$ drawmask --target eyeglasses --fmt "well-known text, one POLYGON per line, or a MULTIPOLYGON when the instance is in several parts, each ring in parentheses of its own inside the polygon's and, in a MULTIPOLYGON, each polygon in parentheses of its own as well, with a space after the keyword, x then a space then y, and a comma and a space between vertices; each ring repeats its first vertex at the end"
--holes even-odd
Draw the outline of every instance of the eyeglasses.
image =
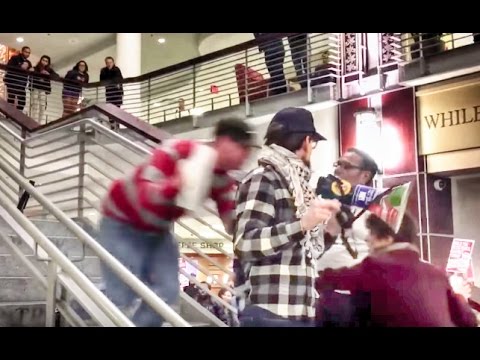
POLYGON ((340 160, 336 161, 333 165, 336 169, 336 167, 341 167, 346 170, 356 169, 360 170, 364 170, 363 169, 361 166, 357 166, 350 163, 346 161, 340 160))

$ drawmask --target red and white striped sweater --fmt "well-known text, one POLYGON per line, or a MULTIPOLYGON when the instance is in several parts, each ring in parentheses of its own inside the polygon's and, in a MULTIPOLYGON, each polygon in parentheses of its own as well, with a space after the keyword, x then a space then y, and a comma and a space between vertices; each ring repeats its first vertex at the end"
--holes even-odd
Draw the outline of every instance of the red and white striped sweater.
MULTIPOLYGON (((177 161, 181 159, 187 159, 198 144, 191 140, 170 140, 155 149, 149 160, 134 169, 133 173, 123 178, 114 181, 109 190, 107 195, 103 201, 102 208, 104 216, 110 217, 147 231, 157 231, 168 230, 173 222, 184 214, 184 209, 177 207, 175 201, 180 189, 180 183, 177 179, 177 161)), ((223 217, 233 216, 235 183, 224 170, 215 170, 210 196, 217 204, 219 215, 223 217)))

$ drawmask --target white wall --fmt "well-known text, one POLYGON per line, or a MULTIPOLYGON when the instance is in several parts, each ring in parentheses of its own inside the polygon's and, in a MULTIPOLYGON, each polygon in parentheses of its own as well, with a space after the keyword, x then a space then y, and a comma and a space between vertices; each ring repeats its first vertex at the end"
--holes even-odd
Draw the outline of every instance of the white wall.
POLYGON ((454 230, 455 236, 478 240, 478 250, 480 253, 480 227, 476 219, 480 213, 480 174, 478 177, 462 178, 452 178, 452 194, 453 212, 454 230))
POLYGON ((142 74, 143 74, 185 61, 199 56, 200 54, 198 48, 197 33, 171 33, 162 35, 167 41, 163 44, 159 44, 157 40, 161 35, 150 36, 150 34, 142 34, 142 74))
POLYGON ((477 287, 480 282, 480 227, 478 223, 478 214, 480 214, 480 174, 474 177, 466 177, 452 178, 452 200, 454 231, 455 237, 476 240, 473 253, 473 261, 475 276, 475 283, 477 287))

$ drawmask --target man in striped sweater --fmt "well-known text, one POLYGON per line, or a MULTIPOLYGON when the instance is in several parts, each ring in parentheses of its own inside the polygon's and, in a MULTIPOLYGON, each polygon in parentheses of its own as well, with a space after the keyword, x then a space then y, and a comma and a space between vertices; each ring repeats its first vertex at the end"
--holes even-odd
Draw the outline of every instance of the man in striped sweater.
MULTIPOLYGON (((156 293, 168 304, 176 303, 179 293, 178 274, 179 268, 178 261, 179 255, 178 244, 171 233, 173 222, 184 214, 186 210, 178 205, 179 196, 185 183, 180 174, 179 161, 189 159, 200 144, 191 140, 168 140, 156 149, 148 160, 134 169, 132 173, 113 182, 103 202, 103 217, 100 227, 100 242, 107 250, 143 281, 149 284, 156 293)), ((215 137, 210 146, 215 152, 215 164, 211 181, 209 196, 216 202, 219 214, 228 232, 232 230, 235 182, 227 175, 227 171, 240 168, 249 155, 253 140, 252 132, 245 122, 235 119, 225 119, 218 122, 215 129, 215 137)), ((164 320, 147 305, 143 303, 136 309, 135 302, 136 294, 127 286, 108 268, 103 265, 103 272, 107 296, 127 313, 133 313, 132 320, 137 326, 161 326, 164 320)))

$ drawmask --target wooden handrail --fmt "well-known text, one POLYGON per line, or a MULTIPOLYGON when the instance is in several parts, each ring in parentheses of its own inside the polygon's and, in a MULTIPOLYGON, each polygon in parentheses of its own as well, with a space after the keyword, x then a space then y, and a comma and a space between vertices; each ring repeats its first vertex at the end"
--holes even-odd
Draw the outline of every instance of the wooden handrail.
POLYGON ((0 113, 11 120, 18 125, 24 130, 29 133, 34 133, 38 131, 50 130, 73 122, 81 118, 86 118, 90 116, 94 116, 95 111, 104 115, 129 129, 150 140, 159 143, 172 137, 172 135, 160 129, 141 120, 127 112, 111 104, 104 103, 92 105, 74 113, 44 125, 40 124, 3 99, 0 98, 0 113))
POLYGON ((32 132, 36 129, 40 127, 40 124, 6 101, 0 97, 0 113, 14 122, 21 127, 21 129, 28 132, 32 132))

